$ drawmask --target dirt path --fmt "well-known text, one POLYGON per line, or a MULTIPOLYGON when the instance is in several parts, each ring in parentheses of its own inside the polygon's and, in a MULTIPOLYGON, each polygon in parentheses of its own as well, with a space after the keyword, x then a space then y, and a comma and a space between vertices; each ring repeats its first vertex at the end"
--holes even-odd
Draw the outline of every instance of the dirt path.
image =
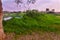
POLYGON ((60 40, 60 34, 53 33, 51 32, 47 32, 49 33, 45 32, 44 33, 42 32, 38 33, 33 33, 30 35, 26 34, 28 35, 16 35, 13 33, 7 34, 7 38, 6 36, 5 40, 60 40))

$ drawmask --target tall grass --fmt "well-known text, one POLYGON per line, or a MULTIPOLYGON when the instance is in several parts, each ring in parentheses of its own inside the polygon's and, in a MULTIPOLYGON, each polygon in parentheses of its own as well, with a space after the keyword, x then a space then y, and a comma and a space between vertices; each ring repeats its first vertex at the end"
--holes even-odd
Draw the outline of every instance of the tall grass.
POLYGON ((27 13, 23 15, 23 18, 15 18, 15 17, 10 20, 6 21, 3 21, 3 24, 5 32, 12 32, 18 34, 28 34, 34 32, 44 31, 51 32, 55 32, 60 31, 59 27, 55 27, 51 25, 56 25, 60 24, 60 19, 58 19, 55 15, 51 14, 43 14, 45 13, 41 14, 40 12, 31 11, 27 11, 29 12, 25 12, 27 13))

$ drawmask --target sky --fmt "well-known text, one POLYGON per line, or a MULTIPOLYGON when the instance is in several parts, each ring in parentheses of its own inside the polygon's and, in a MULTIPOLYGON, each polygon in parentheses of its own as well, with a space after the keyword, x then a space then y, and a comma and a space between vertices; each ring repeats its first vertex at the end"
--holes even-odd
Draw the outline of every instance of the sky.
POLYGON ((25 10, 29 7, 31 8, 29 9, 35 9, 41 11, 45 11, 46 8, 49 8, 51 10, 52 9, 56 9, 54 10, 60 12, 60 0, 36 0, 36 2, 33 6, 33 4, 29 4, 31 5, 29 6, 26 4, 26 0, 23 0, 24 4, 19 4, 18 8, 17 5, 14 1, 15 0, 2 0, 2 5, 3 3, 2 7, 3 5, 3 11, 21 11, 25 10), (20 5, 21 5, 21 6, 20 7, 20 5), (25 6, 25 7, 24 8, 24 6, 25 6))

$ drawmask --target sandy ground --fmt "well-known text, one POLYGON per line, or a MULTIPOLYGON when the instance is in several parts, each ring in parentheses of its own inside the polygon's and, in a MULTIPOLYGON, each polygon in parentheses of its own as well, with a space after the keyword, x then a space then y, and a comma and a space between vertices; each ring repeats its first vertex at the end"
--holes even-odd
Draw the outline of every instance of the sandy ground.
POLYGON ((13 33, 6 34, 8 35, 6 37, 5 40, 60 40, 60 34, 55 33, 51 32, 43 32, 45 33, 42 32, 40 33, 33 33, 29 35, 28 34, 26 35, 16 35, 13 33))

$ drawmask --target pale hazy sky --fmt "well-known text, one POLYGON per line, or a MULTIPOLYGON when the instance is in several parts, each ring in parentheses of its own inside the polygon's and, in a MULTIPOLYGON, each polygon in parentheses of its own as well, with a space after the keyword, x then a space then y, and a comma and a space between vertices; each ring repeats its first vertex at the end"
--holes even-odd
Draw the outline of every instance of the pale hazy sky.
MULTIPOLYGON (((35 4, 34 5, 32 4, 30 5, 30 9, 37 9, 41 11, 47 9, 45 8, 55 9, 56 11, 60 11, 60 0, 37 0, 35 4)), ((25 10, 26 8, 25 9, 23 3, 22 6, 17 8, 17 6, 15 2, 13 1, 15 0, 2 0, 3 6, 3 10, 10 11, 14 11, 25 10)), ((28 7, 26 4, 24 5, 27 7, 28 7)))

